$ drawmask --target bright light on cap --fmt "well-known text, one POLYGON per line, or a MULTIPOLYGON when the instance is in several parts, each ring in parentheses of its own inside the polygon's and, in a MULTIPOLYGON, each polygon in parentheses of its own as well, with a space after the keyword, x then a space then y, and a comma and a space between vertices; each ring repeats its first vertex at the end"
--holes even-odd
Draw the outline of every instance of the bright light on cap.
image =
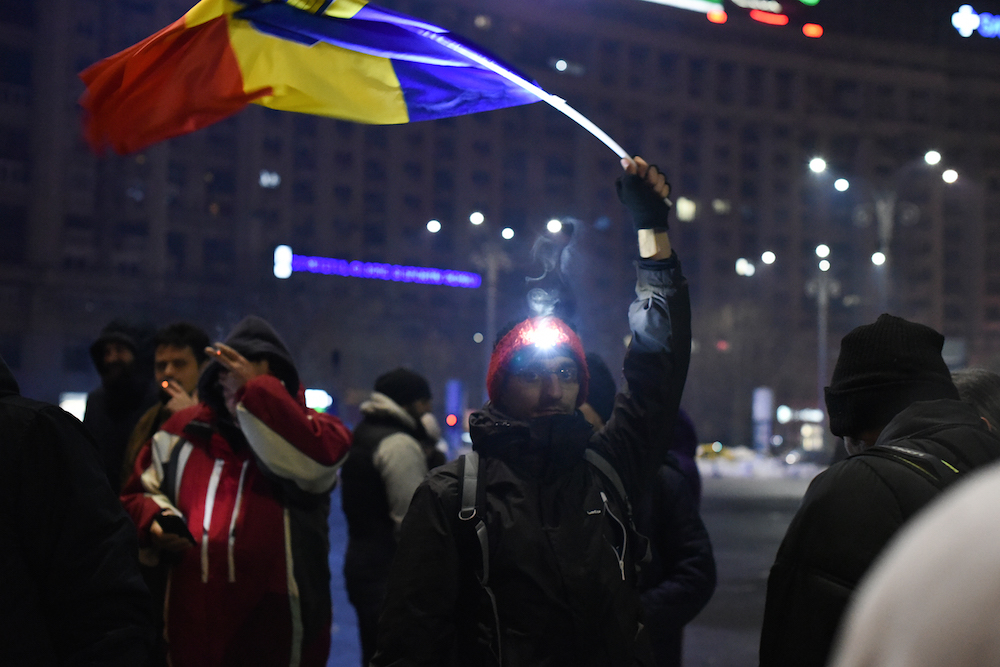
POLYGON ((554 234, 560 232, 562 229, 562 224, 560 220, 556 219, 550 219, 547 223, 546 227, 549 232, 554 234))
POLYGON ((761 260, 764 264, 769 265, 773 264, 776 260, 776 256, 774 252, 770 251, 764 251, 761 256, 761 260))
POLYGON ((524 342, 529 345, 533 345, 538 348, 545 350, 550 349, 561 343, 566 343, 569 339, 567 335, 548 321, 542 321, 538 326, 532 327, 525 330, 521 335, 524 342))
POLYGON ((429 220, 426 225, 427 230, 432 233, 437 233, 441 231, 442 227, 441 223, 437 220, 429 220))
POLYGON ((501 232, 502 239, 508 240, 512 239, 515 234, 513 229, 509 227, 505 227, 501 232))
POLYGON ((485 217, 480 211, 476 211, 471 213, 469 217, 469 221, 474 225, 481 225, 485 221, 485 217))
POLYGON ((834 187, 838 192, 843 192, 849 189, 850 185, 848 180, 843 178, 838 178, 834 183, 834 187))
POLYGON ((958 173, 953 169, 946 169, 942 174, 942 180, 946 183, 952 184, 956 182, 958 178, 958 173))
POLYGON ((825 171, 827 167, 827 163, 824 159, 819 157, 815 157, 809 161, 809 169, 815 173, 821 173, 825 171))
POLYGON ((816 247, 815 252, 816 256, 820 258, 827 258, 830 254, 830 248, 825 244, 821 244, 816 247))
POLYGON ((886 260, 886 256, 882 251, 877 251, 871 255, 871 259, 872 263, 876 266, 881 266, 885 264, 886 260))
POLYGON ((926 153, 924 157, 925 161, 929 165, 935 165, 939 164, 942 158, 941 154, 935 150, 931 150, 926 153))

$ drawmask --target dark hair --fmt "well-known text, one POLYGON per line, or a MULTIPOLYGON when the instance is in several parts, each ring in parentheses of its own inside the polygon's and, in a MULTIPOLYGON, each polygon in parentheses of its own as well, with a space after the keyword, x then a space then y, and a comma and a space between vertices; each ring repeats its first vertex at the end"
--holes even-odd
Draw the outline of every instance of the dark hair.
POLYGON ((953 372, 952 378, 962 400, 975 408, 977 412, 989 422, 991 429, 995 431, 1000 429, 1000 374, 981 368, 969 368, 953 372))
POLYGON ((186 322, 175 322, 157 331, 153 339, 154 350, 162 345, 180 348, 190 347, 199 366, 208 358, 205 349, 211 342, 208 334, 198 327, 186 322))

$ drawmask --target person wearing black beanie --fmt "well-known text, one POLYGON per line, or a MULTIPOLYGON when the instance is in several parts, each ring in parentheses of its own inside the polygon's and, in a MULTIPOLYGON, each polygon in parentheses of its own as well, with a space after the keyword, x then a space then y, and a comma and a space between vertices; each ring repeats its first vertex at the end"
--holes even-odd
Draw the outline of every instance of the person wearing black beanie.
POLYGON ((944 337, 933 328, 884 313, 873 323, 857 327, 843 338, 839 357, 825 395, 832 434, 843 437, 849 456, 814 478, 780 546, 769 578, 760 646, 760 667, 823 667, 827 662, 840 620, 858 582, 899 528, 948 486, 967 473, 1000 458, 1000 443, 973 407, 961 401, 942 354, 944 337))

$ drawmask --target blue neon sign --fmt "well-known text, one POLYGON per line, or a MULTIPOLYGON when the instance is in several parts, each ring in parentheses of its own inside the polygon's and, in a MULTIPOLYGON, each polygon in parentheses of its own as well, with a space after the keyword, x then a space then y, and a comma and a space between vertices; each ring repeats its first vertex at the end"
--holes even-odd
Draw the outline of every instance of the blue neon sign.
POLYGON ((957 12, 952 15, 952 24, 962 37, 970 37, 973 32, 977 32, 982 36, 988 38, 1000 38, 1000 17, 987 12, 977 13, 971 5, 966 4, 961 6, 957 12))
POLYGON ((288 278, 294 271, 351 277, 433 285, 441 285, 474 289, 481 286, 482 280, 479 274, 471 272, 425 267, 405 266, 373 262, 351 261, 333 258, 308 256, 293 254, 289 246, 277 246, 274 255, 274 275, 279 278, 288 278))

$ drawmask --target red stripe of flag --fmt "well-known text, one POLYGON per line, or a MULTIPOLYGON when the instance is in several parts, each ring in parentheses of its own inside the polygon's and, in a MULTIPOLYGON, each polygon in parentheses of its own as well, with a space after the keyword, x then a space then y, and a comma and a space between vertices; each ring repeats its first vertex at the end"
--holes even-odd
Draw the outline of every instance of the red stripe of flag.
POLYGON ((253 100, 271 94, 271 88, 245 93, 238 63, 230 45, 226 17, 222 16, 191 28, 186 27, 182 18, 141 42, 88 68, 79 75, 88 87, 80 101, 85 111, 85 137, 94 151, 100 153, 109 146, 121 155, 136 151, 162 140, 200 129, 238 112, 253 100))

